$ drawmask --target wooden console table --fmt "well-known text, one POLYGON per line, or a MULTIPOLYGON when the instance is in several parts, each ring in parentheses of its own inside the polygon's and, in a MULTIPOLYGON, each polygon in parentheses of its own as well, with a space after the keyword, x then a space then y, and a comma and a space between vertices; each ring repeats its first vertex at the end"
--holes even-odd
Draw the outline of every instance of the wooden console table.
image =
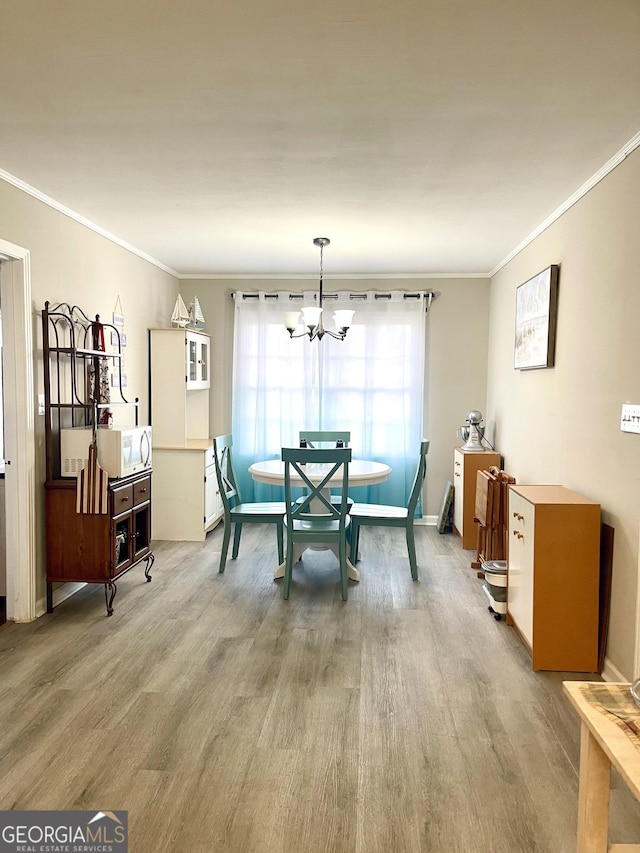
MULTIPOLYGON (((609 715, 604 708, 592 703, 594 697, 589 694, 600 688, 629 688, 628 684, 623 685, 603 684, 599 682, 574 682, 564 681, 562 687, 581 720, 581 735, 577 841, 576 853, 640 853, 640 844, 608 844, 608 833, 611 765, 615 767, 636 799, 640 801, 640 748, 616 718, 609 715)), ((636 709, 629 694, 628 705, 629 713, 638 712, 638 723, 640 727, 640 709, 636 709)), ((620 706, 624 712, 626 706, 620 706)))

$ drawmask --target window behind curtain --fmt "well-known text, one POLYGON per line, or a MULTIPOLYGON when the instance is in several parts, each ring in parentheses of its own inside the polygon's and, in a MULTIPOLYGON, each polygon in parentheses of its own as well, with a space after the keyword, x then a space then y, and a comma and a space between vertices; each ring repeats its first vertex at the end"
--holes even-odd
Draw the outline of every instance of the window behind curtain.
MULTIPOLYGON (((392 466, 392 474, 386 483, 352 489, 355 500, 405 505, 416 468, 422 434, 425 344, 425 306, 422 294, 407 300, 400 291, 380 299, 371 291, 365 298, 351 301, 346 293, 324 303, 325 326, 331 327, 331 313, 338 307, 356 308, 354 323, 343 342, 325 336, 321 341, 304 338, 291 340, 283 325, 284 312, 292 307, 288 293, 279 293, 277 300, 262 293, 245 299, 241 293, 235 293, 235 315, 233 385, 233 424, 234 452, 243 500, 281 500, 281 489, 252 481, 246 470, 253 461, 280 457, 281 446, 297 446, 299 429, 349 429, 354 457, 382 461, 392 466)), ((304 304, 311 302, 313 293, 305 294, 304 304)))

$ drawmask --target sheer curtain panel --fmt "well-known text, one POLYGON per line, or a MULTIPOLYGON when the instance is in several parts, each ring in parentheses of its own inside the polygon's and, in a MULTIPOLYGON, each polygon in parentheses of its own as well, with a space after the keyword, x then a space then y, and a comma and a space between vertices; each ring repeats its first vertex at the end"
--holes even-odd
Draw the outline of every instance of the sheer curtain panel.
POLYGON ((371 291, 357 294, 341 293, 327 297, 324 305, 325 325, 329 326, 334 309, 355 308, 354 322, 343 342, 328 337, 310 342, 306 336, 291 340, 284 326, 284 312, 312 303, 315 293, 297 294, 235 293, 232 425, 238 473, 243 495, 248 500, 278 500, 280 489, 252 482, 246 470, 253 461, 280 457, 281 446, 296 446, 300 429, 350 430, 354 458, 382 461, 392 466, 392 474, 387 482, 355 491, 355 500, 405 505, 415 471, 423 428, 426 294, 395 292, 382 294, 371 291))

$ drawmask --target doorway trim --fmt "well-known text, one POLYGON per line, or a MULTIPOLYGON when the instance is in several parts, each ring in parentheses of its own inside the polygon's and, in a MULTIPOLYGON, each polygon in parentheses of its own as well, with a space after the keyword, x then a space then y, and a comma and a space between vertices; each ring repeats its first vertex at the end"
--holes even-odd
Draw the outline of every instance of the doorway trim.
POLYGON ((31 297, 30 251, 0 238, 0 253, 3 257, 0 279, 2 313, 6 321, 3 325, 4 349, 4 393, 5 453, 10 464, 5 467, 7 578, 7 619, 17 622, 31 621, 36 618, 35 489, 35 411, 32 304, 31 297))

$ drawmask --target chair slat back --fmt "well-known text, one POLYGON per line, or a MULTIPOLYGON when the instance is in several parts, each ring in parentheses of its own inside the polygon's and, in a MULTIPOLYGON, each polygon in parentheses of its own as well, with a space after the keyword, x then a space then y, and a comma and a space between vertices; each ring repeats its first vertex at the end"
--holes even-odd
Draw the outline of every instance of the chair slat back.
POLYGON ((414 515, 426 474, 426 459, 430 444, 429 440, 421 439, 420 454, 418 465, 407 505, 408 515, 410 518, 414 515))
POLYGON ((337 520, 344 526, 348 508, 347 492, 348 482, 348 467, 352 452, 350 448, 328 449, 282 448, 282 459, 285 464, 285 501, 287 509, 287 525, 292 525, 295 520, 311 520, 316 519, 337 520), (291 483, 292 471, 301 478, 308 492, 300 503, 296 503, 292 496, 292 489, 300 485, 291 483), (334 487, 342 490, 341 504, 332 504, 328 496, 330 487, 329 482, 342 468, 340 480, 333 483, 334 487), (316 483, 309 476, 318 472, 317 464, 327 465, 316 483), (316 511, 319 505, 321 512, 316 511))
POLYGON ((224 510, 226 515, 236 504, 241 504, 241 499, 234 467, 232 450, 233 440, 231 435, 224 435, 213 438, 214 456, 217 479, 224 510))
POLYGON ((351 431, 332 431, 322 430, 318 431, 304 430, 299 431, 299 440, 305 439, 307 442, 307 447, 314 448, 319 448, 321 444, 329 444, 334 447, 337 441, 343 441, 344 447, 348 447, 350 442, 351 431))

